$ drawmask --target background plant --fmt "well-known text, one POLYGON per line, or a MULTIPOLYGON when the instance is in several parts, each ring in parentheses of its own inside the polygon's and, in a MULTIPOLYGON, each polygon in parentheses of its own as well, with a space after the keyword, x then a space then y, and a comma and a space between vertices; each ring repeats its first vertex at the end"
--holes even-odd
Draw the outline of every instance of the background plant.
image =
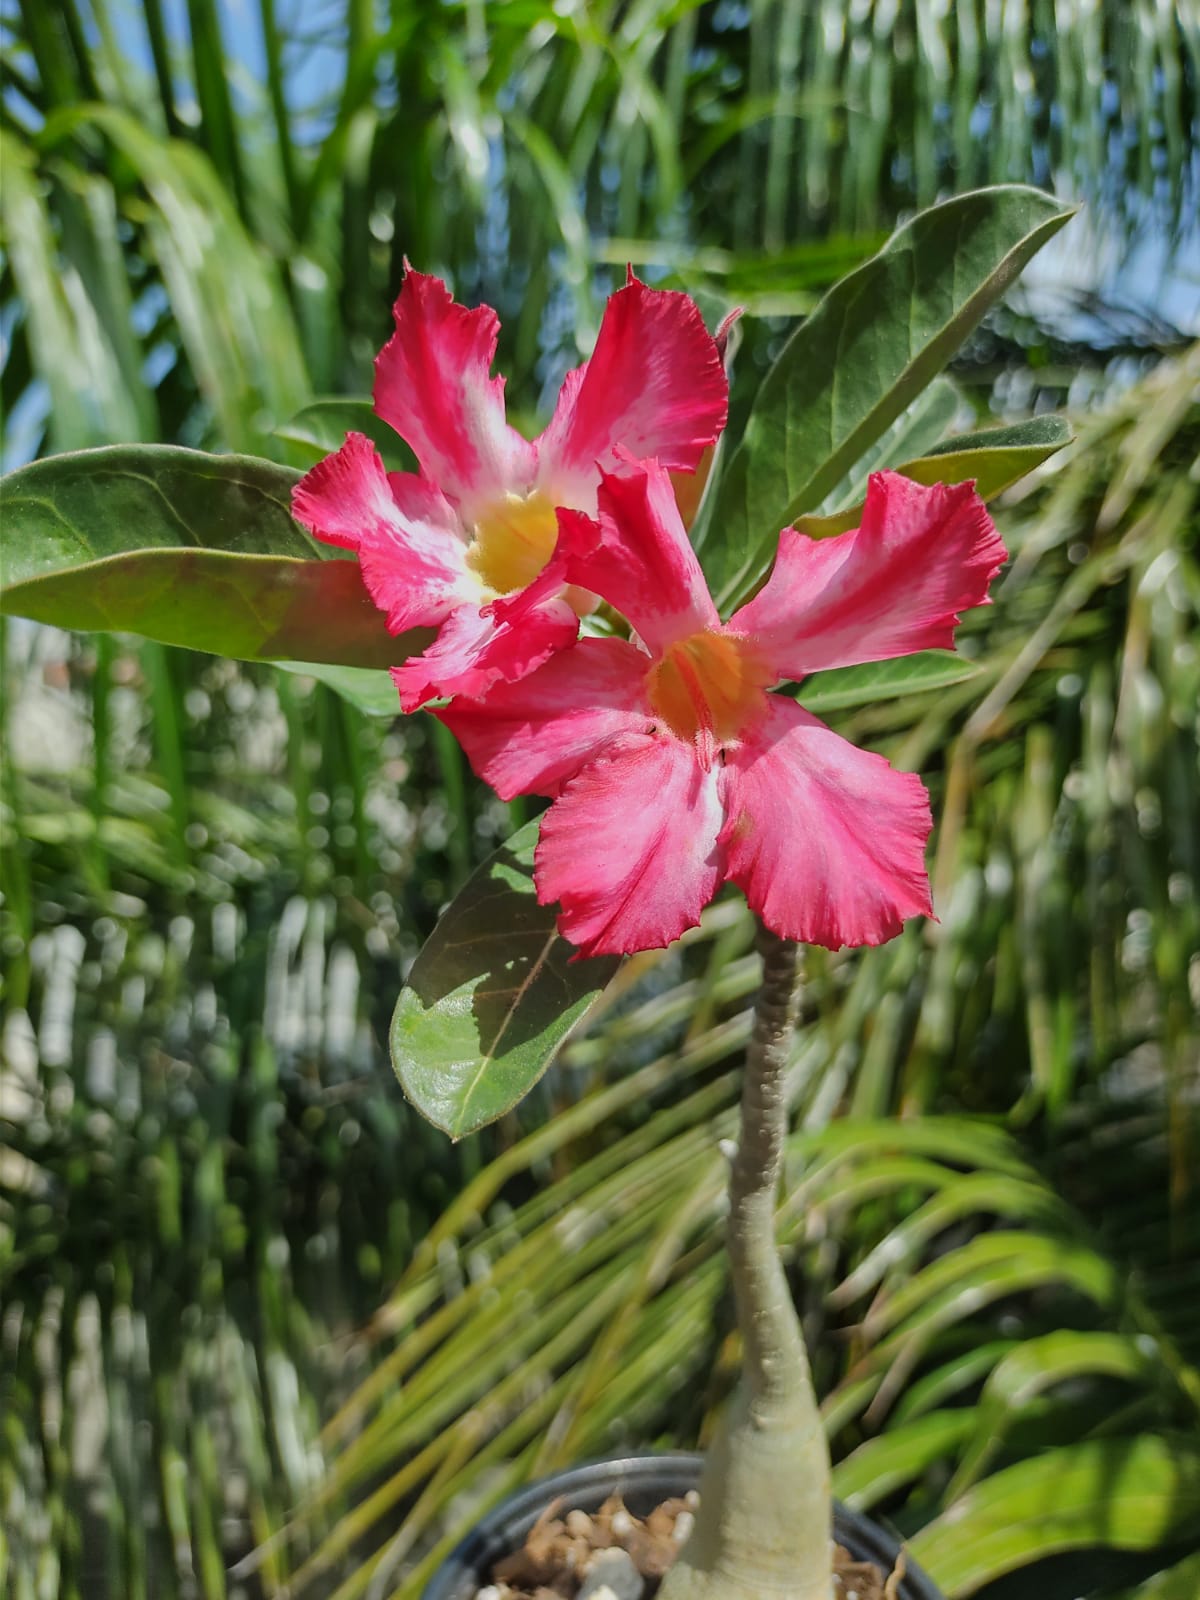
MULTIPOLYGON (((451 1316, 420 1334, 411 1306, 446 1304, 526 1234, 535 1262, 564 1239, 534 1231, 533 1185, 580 1196, 578 1245, 611 1203, 591 1186, 689 1125, 708 1149, 752 980, 743 927, 717 918, 677 963, 634 974, 624 1000, 540 1087, 519 1124, 448 1150, 406 1115, 378 1049, 393 983, 451 889, 510 826, 423 726, 367 723, 320 684, 97 636, 69 641, 10 623, 6 653, 3 1394, 7 1581, 25 1593, 224 1594, 243 1582, 273 1588, 348 1495, 402 1563, 468 1481, 464 1424, 388 1400, 373 1445, 348 1445, 371 1390, 315 1445, 334 1393, 393 1349, 431 1360, 451 1316), (251 1581, 227 1569, 315 1486, 324 1455, 334 1488, 251 1581), (409 1451, 400 1427, 437 1448, 387 1504, 364 1497, 409 1451), (535 1136, 542 1112, 609 1084, 611 1096, 554 1125, 568 1143, 535 1136), (360 1344, 346 1336, 403 1272, 405 1291, 360 1344)), ((5 8, 3 385, 10 455, 139 437, 254 449, 302 465, 341 436, 341 415, 311 410, 286 440, 273 431, 316 394, 364 391, 403 250, 501 306, 514 337, 502 355, 531 414, 587 335, 606 282, 572 261, 668 267, 697 292, 791 313, 877 244, 898 206, 989 177, 1054 176, 1185 262, 1195 139, 1196 33, 1186 6, 924 10, 907 4, 844 21, 839 7, 623 7, 596 36, 537 6, 356 9, 293 29, 279 13, 275 67, 231 57, 228 19, 200 4, 159 30, 166 71, 131 67, 126 18, 94 6, 5 8), (520 140, 520 120, 547 129, 572 181, 554 190, 520 140), (476 126, 508 220, 459 180, 476 126), (674 141, 687 183, 687 210, 663 209, 656 173, 674 141), (454 55, 468 60, 466 112, 451 104, 454 55), (347 42, 322 76, 311 63, 330 36, 347 42), (887 116, 858 112, 870 82, 887 116), (803 199, 832 172, 824 209, 803 199)), ((922 762, 955 734, 939 870, 943 939, 809 972, 815 1063, 797 1077, 813 1130, 837 1107, 863 1116, 957 1110, 1010 1116, 1013 1158, 1089 1220, 1085 1238, 1115 1272, 1116 1300, 1058 1299, 1059 1221, 1019 1291, 971 1317, 962 1308, 998 1264, 980 1260, 935 1343, 871 1410, 841 1386, 883 1325, 828 1346, 835 1452, 873 1449, 956 1394, 977 1424, 990 1343, 1062 1330, 1168 1340, 1167 1379, 1114 1377, 1120 1353, 1047 1364, 1084 1403, 1068 1428, 1061 1403, 1029 1421, 984 1468, 1021 1467, 1097 1425, 1122 1441, 1194 1425, 1185 1366, 1197 1362, 1194 1196, 1195 746, 1195 377, 1176 364, 1096 418, 1056 473, 1028 497, 1007 633, 980 655, 1010 675, 840 715, 842 729, 922 762)), ((1066 323, 1004 312, 976 339, 955 372, 975 411, 1098 395, 1180 336, 1116 290, 1066 323)), ((684 1416, 670 1396, 712 1325, 635 1275, 631 1255, 579 1293, 612 1283, 631 1430, 641 1439, 693 1436, 720 1387, 684 1416)), ((574 1398, 542 1443, 509 1435, 522 1471, 608 1445, 580 1357, 539 1335, 517 1394, 567 1380, 529 1425, 574 1398)), ((804 1268, 819 1283, 845 1280, 926 1193, 902 1167, 891 1193, 829 1206, 804 1268)), ((944 1507, 966 1448, 943 1416, 918 1451, 908 1434, 882 1505, 912 1528, 944 1507)), ((905 1236, 915 1259, 996 1227, 978 1186, 943 1231, 905 1236)), ((1113 1450, 1079 1469, 1082 1543, 1110 1522, 1113 1450)), ((969 1152, 930 1158, 947 1185, 1005 1163, 991 1133, 972 1124, 969 1152)), ((1190 1505, 1172 1459, 1132 1445, 1126 1458, 1167 1509, 1190 1505)), ((778 333, 767 317, 747 324, 746 373, 778 333)), ((1105 1555, 1094 1590, 1135 1581, 1105 1555)), ((852 1328, 863 1304, 848 1292, 831 1313, 852 1328)), ((332 1579, 358 1521, 326 1547, 332 1579)), ((1159 1567, 1181 1555, 1149 1521, 1159 1567)), ((149 4, 132 25, 149 41, 158 14, 149 4)), ((711 1267, 700 1304, 721 1304, 711 1267)))
POLYGON ((186 20, 151 0, 137 13, 98 0, 8 1, 4 9, 6 213, 9 242, 0 283, 11 345, 1 392, 20 448, 28 449, 52 409, 54 448, 158 438, 281 454, 272 431, 316 394, 363 391, 406 254, 426 270, 450 270, 461 295, 489 300, 505 322, 500 364, 531 411, 596 329, 607 264, 665 268, 724 299, 794 313, 878 241, 901 209, 997 179, 1057 180, 1136 241, 1176 240, 1195 210, 1194 127, 1200 36, 1191 7, 1141 1, 1076 8, 1050 5, 936 7, 910 0, 863 8, 795 0, 732 4, 500 5, 403 0, 378 11, 360 1, 316 9, 265 1, 237 22, 212 0, 189 3, 186 20))

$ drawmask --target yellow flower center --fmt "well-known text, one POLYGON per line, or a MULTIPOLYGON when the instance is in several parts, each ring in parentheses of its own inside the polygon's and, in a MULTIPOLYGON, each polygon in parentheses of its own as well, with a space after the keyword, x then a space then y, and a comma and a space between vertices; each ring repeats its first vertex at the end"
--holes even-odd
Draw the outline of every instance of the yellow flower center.
POLYGON ((525 587, 543 570, 552 555, 557 538, 557 523, 554 505, 540 490, 525 497, 509 493, 503 500, 493 504, 475 524, 474 535, 466 556, 467 564, 494 594, 505 595, 525 587))
POLYGON ((656 716, 680 738, 691 741, 703 734, 721 742, 735 736, 765 708, 765 690, 774 680, 774 674, 756 656, 746 640, 703 630, 671 646, 649 672, 647 682, 648 697, 656 716))

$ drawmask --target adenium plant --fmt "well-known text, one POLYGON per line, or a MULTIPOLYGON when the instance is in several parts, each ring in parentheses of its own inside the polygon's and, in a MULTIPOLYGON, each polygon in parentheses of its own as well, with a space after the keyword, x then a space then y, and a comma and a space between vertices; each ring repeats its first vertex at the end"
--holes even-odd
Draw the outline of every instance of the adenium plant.
POLYGON ((610 301, 593 360, 571 376, 540 447, 504 445, 498 380, 489 379, 495 321, 451 306, 441 285, 410 273, 396 308, 397 334, 378 361, 376 402, 416 451, 424 476, 388 475, 369 440, 356 434, 296 486, 294 510, 316 534, 357 548, 367 586, 395 629, 438 623, 438 637, 419 659, 393 670, 402 703, 411 708, 438 694, 437 716, 458 736, 476 770, 504 800, 528 793, 550 797, 533 862, 538 904, 557 907, 557 930, 581 958, 663 948, 690 927, 725 879, 740 885, 757 917, 765 973, 744 1074, 741 1134, 731 1165, 727 1244, 744 1351, 744 1384, 709 1460, 697 1526, 662 1588, 663 1600, 827 1600, 832 1592, 829 1461, 800 1328, 774 1244, 774 1214, 786 1128, 785 1079, 800 940, 838 947, 884 942, 911 916, 932 912, 923 858, 932 820, 922 781, 851 745, 777 687, 825 670, 950 646, 961 610, 981 604, 1007 553, 973 484, 921 486, 895 471, 872 474, 858 527, 820 540, 785 528, 769 576, 755 596, 722 621, 679 512, 668 467, 693 467, 725 417, 724 371, 691 301, 631 282, 610 301), (602 600, 609 608, 603 637, 580 637, 580 624, 602 600), (575 432, 595 448, 591 470, 562 443, 575 432), (425 374, 423 385, 397 383, 399 367, 425 374), (487 336, 467 340, 468 318, 487 336))
POLYGON ((774 1220, 788 1118, 787 1087, 801 942, 836 948, 880 943, 932 908, 924 863, 931 809, 920 778, 844 741, 815 714, 807 685, 836 679, 835 704, 954 681, 970 671, 948 654, 961 612, 983 603, 1006 554, 984 502, 1066 441, 1053 419, 941 441, 945 393, 929 387, 956 347, 1067 212, 1036 191, 1010 187, 965 196, 921 214, 828 296, 791 338, 761 386, 740 441, 724 445, 690 531, 675 496, 679 473, 695 472, 726 425, 724 348, 688 297, 630 280, 610 298, 592 357, 566 378, 547 429, 530 443, 506 423, 494 312, 459 306, 439 279, 409 270, 395 308, 396 332, 376 362, 375 412, 415 454, 418 471, 390 471, 363 422, 299 478, 270 464, 146 446, 53 458, 11 476, 5 497, 5 608, 72 626, 112 626, 263 659, 292 655, 345 668, 392 667, 394 710, 430 707, 500 796, 543 795, 550 807, 483 866, 448 909, 401 993, 392 1032, 393 1060, 406 1091, 426 1116, 458 1137, 501 1115, 527 1091, 622 958, 678 939, 726 881, 743 891, 756 918, 764 971, 744 1070, 740 1137, 730 1158, 728 1248, 744 1375, 708 1457, 696 1527, 662 1587, 662 1600, 831 1600, 829 1459, 790 1287, 776 1250, 774 1220))

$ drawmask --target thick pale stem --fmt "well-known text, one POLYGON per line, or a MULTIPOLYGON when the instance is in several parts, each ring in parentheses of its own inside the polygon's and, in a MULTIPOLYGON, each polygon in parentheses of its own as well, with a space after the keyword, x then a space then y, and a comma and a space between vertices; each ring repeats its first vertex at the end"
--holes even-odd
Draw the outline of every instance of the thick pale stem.
POLYGON ((802 1335, 775 1240, 775 1212, 787 1129, 786 1070, 797 995, 797 946, 760 928, 763 977, 744 1074, 739 1145, 731 1167, 727 1238, 736 1310, 744 1348, 743 1382, 706 1460, 696 1529, 660 1591, 660 1600, 828 1600, 832 1593, 829 1460, 802 1335))
POLYGON ((775 1214, 787 1130, 786 1067, 797 1002, 798 946, 760 929, 758 942, 763 959, 763 977, 743 1079, 740 1136, 730 1173, 727 1242, 735 1300, 744 1348, 743 1374, 753 1410, 768 1415, 809 1385, 806 1351, 776 1243, 775 1214))

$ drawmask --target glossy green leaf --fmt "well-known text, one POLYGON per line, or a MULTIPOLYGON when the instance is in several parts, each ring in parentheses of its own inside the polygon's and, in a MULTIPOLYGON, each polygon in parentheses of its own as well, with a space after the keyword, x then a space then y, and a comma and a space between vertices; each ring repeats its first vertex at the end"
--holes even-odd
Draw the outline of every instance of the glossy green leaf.
POLYGON ((355 561, 330 558, 291 518, 289 507, 295 472, 256 458, 213 455, 167 446, 113 447, 46 458, 11 473, 4 483, 0 547, 4 565, 0 610, 71 629, 127 631, 166 643, 247 659, 310 657, 331 662, 380 667, 397 663, 427 642, 424 632, 392 639, 364 588, 355 561))
MULTIPOLYGON (((990 501, 1068 443, 1072 436, 1068 423, 1060 417, 1040 417, 1005 427, 949 438, 930 449, 924 456, 898 464, 895 470, 921 484, 956 483, 973 480, 982 499, 990 501)), ((862 503, 830 515, 798 517, 794 526, 813 537, 828 537, 858 526, 862 519, 862 503)))
POLYGON ((1072 214, 1050 196, 1022 186, 1005 186, 964 195, 927 210, 898 230, 880 253, 835 286, 789 340, 758 394, 741 443, 731 458, 696 541, 715 595, 722 606, 736 601, 758 579, 770 559, 779 529, 814 509, 933 378, 1036 251, 1072 214))
POLYGON ((1141 1435, 1131 1438, 1088 1441, 1010 1467, 979 1484, 909 1542, 914 1559, 927 1569, 952 1600, 969 1595, 1000 1576, 1060 1551, 1100 1547, 1145 1551, 1176 1537, 1191 1535, 1200 1520, 1200 1446, 1193 1438, 1141 1435))
POLYGON ((520 1100, 539 1079, 571 1029, 616 972, 618 957, 571 961, 575 949, 555 932, 557 906, 539 907, 533 881, 533 856, 540 826, 536 820, 519 830, 476 871, 441 919, 413 967, 394 1013, 390 1038, 393 1064, 406 1094, 426 1118, 456 1139, 496 1120, 520 1100))
POLYGON ((979 664, 949 651, 928 651, 892 660, 830 670, 814 675, 800 686, 797 697, 804 707, 815 714, 846 709, 886 699, 940 689, 969 680, 982 670, 979 664))
POLYGON ((278 437, 296 446, 315 462, 340 448, 349 432, 363 433, 374 442, 388 470, 415 471, 418 466, 414 454, 394 430, 377 415, 370 400, 338 397, 325 397, 312 402, 275 430, 278 437))

